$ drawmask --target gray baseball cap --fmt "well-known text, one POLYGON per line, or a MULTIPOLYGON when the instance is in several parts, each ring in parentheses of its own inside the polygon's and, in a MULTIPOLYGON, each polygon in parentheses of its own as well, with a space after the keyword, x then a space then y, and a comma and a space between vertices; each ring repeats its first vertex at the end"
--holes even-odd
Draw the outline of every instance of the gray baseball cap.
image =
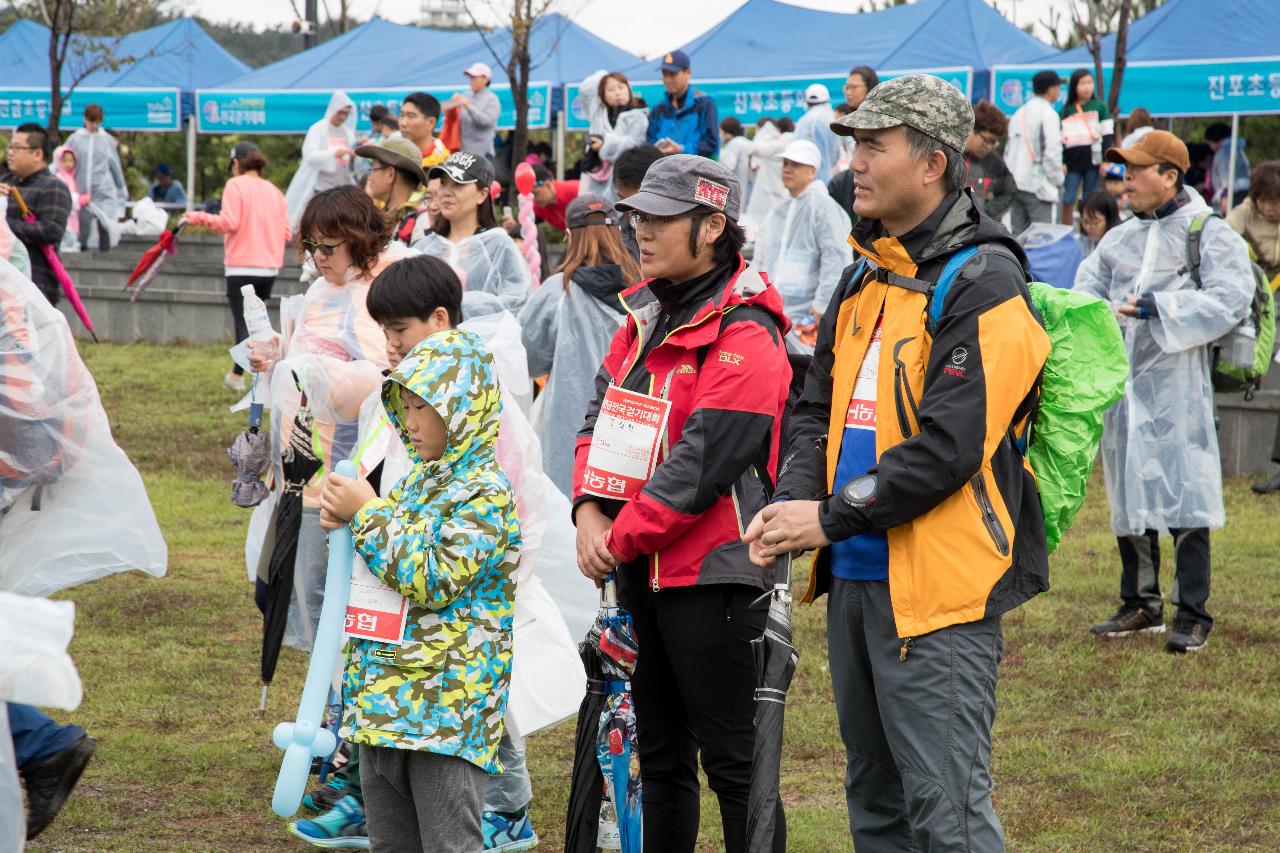
POLYGON ((934 75, 920 74, 895 78, 881 82, 871 90, 857 109, 831 123, 830 128, 837 135, 852 136, 855 129, 883 129, 905 125, 936 139, 957 151, 963 151, 974 124, 974 112, 964 95, 952 85, 934 75))
POLYGON ((741 204, 741 188, 735 175, 721 164, 700 156, 676 153, 657 160, 648 169, 637 193, 615 204, 615 209, 622 212, 637 211, 657 216, 676 216, 700 207, 722 212, 731 220, 737 221, 741 204))

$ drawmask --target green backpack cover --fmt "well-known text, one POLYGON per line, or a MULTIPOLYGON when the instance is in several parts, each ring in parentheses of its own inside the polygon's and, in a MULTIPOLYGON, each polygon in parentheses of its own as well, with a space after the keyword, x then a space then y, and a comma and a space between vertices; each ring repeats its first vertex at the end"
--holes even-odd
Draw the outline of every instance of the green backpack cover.
POLYGON ((1084 502, 1086 489, 1101 441, 1104 412, 1123 396, 1130 368, 1120 328, 1108 302, 1088 295, 1039 282, 1029 283, 1031 298, 1044 323, 1052 346, 1043 369, 1040 398, 1026 455, 1036 478, 1044 516, 1049 553, 1053 553, 1084 502))

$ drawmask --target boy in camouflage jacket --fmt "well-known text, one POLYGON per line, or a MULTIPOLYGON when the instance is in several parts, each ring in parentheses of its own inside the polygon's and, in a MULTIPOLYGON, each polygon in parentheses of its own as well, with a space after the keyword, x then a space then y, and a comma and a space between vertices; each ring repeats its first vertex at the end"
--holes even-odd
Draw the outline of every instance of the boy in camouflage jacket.
POLYGON ((409 600, 408 620, 401 645, 351 639, 347 646, 341 737, 360 746, 360 773, 372 850, 479 850, 485 776, 502 770, 495 753, 503 732, 511 663, 515 576, 521 542, 511 485, 497 464, 495 446, 502 403, 491 356, 474 333, 454 329, 432 335, 415 347, 383 384, 383 403, 415 466, 386 498, 377 498, 366 481, 330 476, 322 500, 322 523, 331 527, 349 518, 357 550, 373 574, 409 600))

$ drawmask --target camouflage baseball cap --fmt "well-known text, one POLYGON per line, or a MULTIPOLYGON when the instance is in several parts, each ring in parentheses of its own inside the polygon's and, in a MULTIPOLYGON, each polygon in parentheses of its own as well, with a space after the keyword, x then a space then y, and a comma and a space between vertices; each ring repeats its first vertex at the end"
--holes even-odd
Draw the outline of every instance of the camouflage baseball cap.
POLYGON ((974 111, 961 91, 939 77, 922 74, 895 78, 881 82, 870 91, 860 107, 830 124, 831 130, 838 135, 852 136, 855 129, 882 129, 905 125, 936 139, 957 151, 963 151, 974 124, 974 111))

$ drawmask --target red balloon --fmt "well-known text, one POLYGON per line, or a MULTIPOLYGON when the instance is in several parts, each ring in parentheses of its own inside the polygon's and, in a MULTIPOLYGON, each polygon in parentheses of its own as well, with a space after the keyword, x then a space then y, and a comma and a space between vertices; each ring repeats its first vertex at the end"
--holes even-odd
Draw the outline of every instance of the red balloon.
POLYGON ((530 164, 526 162, 518 165, 515 170, 514 179, 518 192, 523 195, 530 194, 536 182, 536 177, 530 164))
POLYGON ((501 194, 502 190, 501 184, 496 180, 491 183, 490 190, 491 200, 497 200, 501 194))

